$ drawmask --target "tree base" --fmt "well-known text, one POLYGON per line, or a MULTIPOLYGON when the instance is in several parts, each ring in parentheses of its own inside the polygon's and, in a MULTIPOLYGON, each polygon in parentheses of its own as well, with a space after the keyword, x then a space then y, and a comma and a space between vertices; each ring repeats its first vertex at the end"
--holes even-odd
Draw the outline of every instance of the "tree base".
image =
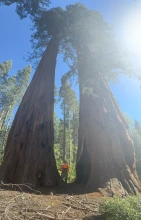
POLYGON ((132 194, 136 194, 141 191, 141 185, 137 175, 136 168, 134 148, 133 142, 129 135, 128 130, 127 131, 128 126, 116 101, 105 79, 103 79, 99 74, 99 80, 93 89, 93 94, 84 93, 80 93, 80 114, 79 121, 80 119, 79 134, 79 145, 78 150, 76 171, 77 177, 77 182, 82 183, 86 183, 95 190, 104 186, 108 182, 112 179, 117 178, 118 181, 120 181, 123 187, 127 192, 132 194))
POLYGON ((119 196, 123 198, 124 197, 130 194, 134 194, 132 195, 136 194, 136 196, 139 192, 139 191, 134 185, 132 181, 132 183, 133 189, 130 188, 131 193, 128 193, 126 189, 125 191, 125 189, 121 183, 117 178, 112 178, 114 179, 111 179, 107 182, 106 183, 104 187, 102 188, 98 188, 98 190, 102 195, 106 197, 109 196, 107 197, 119 196))

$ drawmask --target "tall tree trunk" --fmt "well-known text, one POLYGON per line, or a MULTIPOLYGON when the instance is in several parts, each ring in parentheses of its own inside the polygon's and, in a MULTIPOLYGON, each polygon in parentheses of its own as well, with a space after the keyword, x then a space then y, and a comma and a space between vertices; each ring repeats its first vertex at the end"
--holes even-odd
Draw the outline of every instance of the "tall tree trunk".
POLYGON ((68 109, 68 129, 69 135, 68 133, 69 139, 69 145, 68 143, 69 147, 68 145, 69 149, 69 164, 71 167, 71 137, 70 124, 70 112, 68 109))
MULTIPOLYGON (((77 171, 77 181, 82 183, 86 183, 90 185, 95 189, 104 185, 108 181, 113 178, 117 178, 122 184, 125 189, 129 192, 135 193, 135 189, 141 190, 141 185, 140 185, 136 171, 134 150, 133 143, 128 133, 127 128, 127 124, 113 95, 106 81, 99 75, 97 78, 97 82, 94 87, 92 94, 83 93, 80 85, 80 100, 79 133, 79 142, 77 164, 76 173, 77 171)), ((80 77, 80 83, 81 81, 81 74, 80 77)))
POLYGON ((64 123, 63 136, 63 161, 65 161, 66 157, 66 113, 65 102, 64 105, 64 115, 63 113, 64 117, 64 123))
POLYGON ((53 128, 54 97, 54 80, 56 61, 58 50, 59 44, 59 40, 55 37, 50 40, 47 48, 44 53, 33 78, 25 94, 17 112, 9 134, 6 146, 4 157, 2 164, 0 168, 0 179, 7 183, 29 183, 35 186, 41 185, 44 186, 52 186, 57 185, 59 176, 57 171, 55 159, 53 149, 53 137, 54 133, 53 128))

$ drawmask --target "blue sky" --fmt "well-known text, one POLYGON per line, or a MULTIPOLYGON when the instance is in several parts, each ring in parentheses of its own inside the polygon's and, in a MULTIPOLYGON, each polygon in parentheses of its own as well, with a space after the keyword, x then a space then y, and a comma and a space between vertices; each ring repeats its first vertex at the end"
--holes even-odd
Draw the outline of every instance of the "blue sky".
MULTIPOLYGON (((124 47, 127 47, 130 53, 132 63, 136 71, 140 76, 141 72, 141 39, 141 1, 127 0, 80 0, 81 3, 85 4, 88 8, 97 10, 103 15, 104 19, 113 28, 116 38, 120 40, 124 47)), ((24 68, 25 66, 30 64, 22 58, 27 56, 27 52, 30 52, 31 50, 30 38, 31 34, 30 28, 31 22, 28 18, 21 20, 15 12, 15 5, 11 5, 10 7, 2 6, 0 8, 0 62, 8 60, 13 60, 13 67, 11 73, 12 74, 16 73, 20 69, 24 68)), ((127 76, 121 76, 118 84, 111 83, 111 87, 119 103, 122 110, 127 114, 133 118, 138 119, 141 123, 141 93, 140 86, 141 82, 134 77, 129 79, 127 76)), ((56 83, 59 88, 60 85, 60 75, 67 71, 67 66, 63 63, 61 55, 59 55, 58 60, 56 72, 56 83)), ((50 7, 55 7, 59 6, 64 8, 66 5, 73 4, 77 2, 76 0, 52 0, 52 3, 50 7)))

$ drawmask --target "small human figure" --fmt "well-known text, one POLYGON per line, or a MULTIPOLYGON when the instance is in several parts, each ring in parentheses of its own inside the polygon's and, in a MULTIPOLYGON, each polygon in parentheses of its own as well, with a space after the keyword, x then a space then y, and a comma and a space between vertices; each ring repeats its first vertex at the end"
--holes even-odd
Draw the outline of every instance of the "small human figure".
POLYGON ((61 183, 65 178, 65 183, 67 183, 68 176, 69 170, 69 166, 68 166, 66 161, 63 161, 65 162, 61 165, 60 169, 61 173, 61 183))

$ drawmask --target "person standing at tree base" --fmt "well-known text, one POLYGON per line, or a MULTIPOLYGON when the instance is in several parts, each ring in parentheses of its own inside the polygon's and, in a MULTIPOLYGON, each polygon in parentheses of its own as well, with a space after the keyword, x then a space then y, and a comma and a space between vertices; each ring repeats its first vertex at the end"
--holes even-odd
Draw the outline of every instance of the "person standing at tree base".
POLYGON ((68 166, 66 161, 64 161, 63 166, 62 164, 60 168, 61 174, 61 182, 64 181, 65 181, 66 184, 67 182, 69 170, 69 166, 68 166))

